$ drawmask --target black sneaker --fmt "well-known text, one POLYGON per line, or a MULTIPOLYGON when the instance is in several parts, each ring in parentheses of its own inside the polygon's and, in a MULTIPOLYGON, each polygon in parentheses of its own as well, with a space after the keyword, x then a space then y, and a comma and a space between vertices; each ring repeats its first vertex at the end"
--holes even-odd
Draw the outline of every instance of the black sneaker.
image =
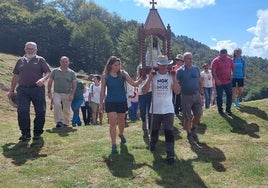
POLYGON ((22 136, 18 139, 21 141, 26 141, 31 139, 31 135, 29 134, 25 134, 21 135, 22 136))
POLYGON ((33 138, 33 140, 38 140, 42 138, 41 135, 34 135, 33 138))
POLYGON ((195 143, 193 136, 193 135, 188 133, 187 137, 188 141, 191 145, 194 145, 195 143))
POLYGON ((220 115, 224 115, 224 114, 223 110, 218 110, 218 112, 220 115))
POLYGON ((226 110, 226 112, 228 115, 232 115, 232 114, 231 110, 226 110))
POLYGON ((174 157, 167 157, 167 159, 166 160, 168 165, 172 165, 176 162, 175 161, 174 157))

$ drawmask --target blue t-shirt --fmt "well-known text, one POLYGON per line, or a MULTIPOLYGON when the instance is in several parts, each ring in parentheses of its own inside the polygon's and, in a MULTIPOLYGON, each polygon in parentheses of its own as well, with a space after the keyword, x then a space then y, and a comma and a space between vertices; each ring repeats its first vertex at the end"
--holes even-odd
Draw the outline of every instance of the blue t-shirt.
POLYGON ((185 94, 190 95, 196 93, 199 89, 199 84, 200 72, 198 67, 194 65, 189 69, 187 68, 183 65, 177 71, 177 78, 179 82, 180 80, 181 92, 183 94, 185 94))
POLYGON ((108 75, 107 73, 106 78, 107 94, 105 100, 107 102, 125 102, 127 101, 126 94, 125 78, 123 75, 115 77, 112 77, 109 73, 108 75))
POLYGON ((244 69, 246 66, 246 65, 245 61, 241 58, 237 59, 236 57, 233 61, 235 66, 235 72, 233 74, 233 78, 237 78, 240 79, 244 78, 244 69))

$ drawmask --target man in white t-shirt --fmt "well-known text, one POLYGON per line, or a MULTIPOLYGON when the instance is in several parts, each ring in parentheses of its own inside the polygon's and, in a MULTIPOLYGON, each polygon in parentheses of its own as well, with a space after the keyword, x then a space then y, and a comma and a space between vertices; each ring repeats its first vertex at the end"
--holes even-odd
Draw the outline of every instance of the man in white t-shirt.
POLYGON ((103 115, 103 113, 99 110, 100 98, 101 84, 100 79, 102 78, 98 75, 97 75, 92 78, 93 83, 90 85, 89 92, 88 100, 90 103, 90 105, 92 109, 92 121, 93 125, 102 125, 103 115), (99 118, 99 122, 98 123, 97 118, 99 118))
POLYGON ((158 143, 159 131, 162 124, 164 128, 165 140, 166 144, 167 162, 172 165, 175 161, 174 142, 174 109, 172 98, 173 98, 173 92, 177 94, 181 91, 180 90, 176 76, 174 71, 168 72, 168 67, 170 63, 166 56, 160 55, 157 61, 158 66, 158 70, 156 73, 152 72, 149 75, 149 77, 146 82, 142 89, 143 94, 144 93, 148 92, 151 84, 152 84, 152 103, 150 108, 150 112, 152 119, 150 147, 151 152, 154 152, 156 148, 155 148, 157 141, 158 143))

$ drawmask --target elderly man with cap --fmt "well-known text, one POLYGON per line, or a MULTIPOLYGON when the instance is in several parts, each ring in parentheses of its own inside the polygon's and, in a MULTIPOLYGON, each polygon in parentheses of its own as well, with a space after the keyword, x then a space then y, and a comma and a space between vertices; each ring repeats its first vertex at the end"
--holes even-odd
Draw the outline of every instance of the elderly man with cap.
POLYGON ((211 65, 212 70, 212 74, 215 80, 216 89, 217 97, 217 105, 219 114, 223 115, 223 110, 222 106, 223 102, 223 91, 225 91, 226 95, 226 112, 229 116, 230 115, 232 114, 231 110, 232 98, 232 72, 235 72, 235 67, 232 59, 228 56, 226 48, 219 51, 219 56, 218 56, 212 60, 211 65))
POLYGON ((168 71, 168 67, 171 63, 166 56, 160 55, 162 56, 158 56, 157 62, 158 68, 157 72, 152 71, 149 76, 145 84, 142 88, 142 92, 146 94, 149 90, 151 84, 152 88, 152 101, 150 109, 150 113, 152 118, 151 134, 150 147, 151 152, 154 152, 156 148, 156 143, 158 142, 159 132, 160 126, 163 125, 164 129, 165 138, 166 144, 167 162, 172 165, 175 161, 174 142, 174 135, 173 131, 174 127, 174 109, 172 101, 173 92, 177 94, 181 91, 180 90, 176 76, 174 71, 168 71))

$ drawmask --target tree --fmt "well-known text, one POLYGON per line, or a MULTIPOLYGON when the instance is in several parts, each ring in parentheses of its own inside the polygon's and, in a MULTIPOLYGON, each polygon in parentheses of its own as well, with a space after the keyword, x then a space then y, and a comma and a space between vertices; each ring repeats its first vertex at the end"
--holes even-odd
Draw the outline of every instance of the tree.
POLYGON ((74 31, 72 35, 72 47, 77 49, 75 67, 77 71, 82 69, 86 71, 84 72, 91 73, 101 73, 108 57, 113 53, 113 45, 109 34, 109 30, 101 21, 96 18, 93 18, 88 20, 82 25, 77 26, 74 31))
POLYGON ((0 51, 2 52, 14 54, 22 54, 20 53, 23 52, 25 41, 24 35, 25 36, 31 23, 32 17, 30 13, 26 10, 22 8, 15 6, 8 2, 4 3, 1 3, 0 6, 0 32, 1 30, 0 39, 0 51))
POLYGON ((133 79, 136 79, 136 75, 137 67, 139 64, 139 54, 138 37, 137 32, 138 34, 138 27, 132 27, 127 30, 123 31, 118 40, 118 51, 121 56, 121 57, 123 64, 124 69, 128 72, 133 79))
POLYGON ((45 8, 45 9, 35 14, 33 19, 31 28, 29 28, 29 32, 26 36, 27 40, 34 41, 38 44, 38 49, 39 53, 43 55, 52 66, 58 66, 59 58, 64 55, 69 56, 73 53, 72 52, 70 46, 70 38, 74 25, 61 13, 54 9, 50 8, 45 8))
POLYGON ((36 12, 42 9, 43 7, 44 9, 44 0, 0 0, 0 3, 4 2, 8 2, 15 6, 23 8, 29 11, 30 12, 36 12))

